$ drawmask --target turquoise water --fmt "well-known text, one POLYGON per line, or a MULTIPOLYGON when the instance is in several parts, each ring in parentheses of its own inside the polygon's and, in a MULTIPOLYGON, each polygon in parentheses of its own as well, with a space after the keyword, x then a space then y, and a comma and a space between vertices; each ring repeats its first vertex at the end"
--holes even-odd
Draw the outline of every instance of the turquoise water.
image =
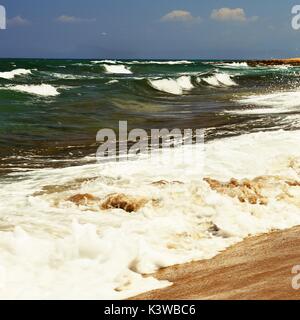
MULTIPOLYGON (((292 67, 263 67, 251 68, 245 63, 233 63, 218 61, 141 61, 44 60, 13 60, 1 59, 0 67, 0 164, 2 172, 23 168, 70 165, 70 160, 74 160, 71 164, 76 164, 77 160, 96 151, 96 132, 102 128, 118 128, 118 120, 128 120, 129 127, 146 129, 157 128, 207 128, 208 139, 262 130, 297 127, 297 121, 289 122, 286 118, 299 113, 297 108, 280 112, 264 112, 240 113, 234 111, 252 108, 252 104, 236 102, 250 95, 268 94, 288 90, 298 91, 300 68, 292 67)), ((283 108, 289 103, 288 99, 282 102, 283 108)))

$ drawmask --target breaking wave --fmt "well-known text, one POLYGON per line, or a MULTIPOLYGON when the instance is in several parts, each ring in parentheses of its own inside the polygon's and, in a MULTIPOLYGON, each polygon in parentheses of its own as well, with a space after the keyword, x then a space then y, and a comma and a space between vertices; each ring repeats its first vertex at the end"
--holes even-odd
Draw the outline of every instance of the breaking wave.
POLYGON ((0 78, 8 79, 12 79, 17 76, 26 75, 31 74, 31 70, 27 69, 17 69, 7 72, 0 72, 0 78))
POLYGON ((252 95, 236 100, 236 102, 243 105, 247 105, 247 108, 238 110, 229 110, 225 112, 227 113, 244 115, 249 114, 273 114, 285 113, 293 111, 300 106, 300 91, 286 91, 284 92, 278 92, 267 94, 256 95, 252 95))
POLYGON ((248 66, 247 62, 232 62, 230 63, 223 63, 217 64, 217 66, 229 68, 249 68, 249 64, 248 66))
POLYGON ((267 107, 283 107, 283 106, 288 108, 299 107, 300 105, 300 91, 288 91, 286 92, 279 92, 268 94, 256 95, 252 95, 238 100, 239 103, 244 104, 267 107))
POLYGON ((194 62, 195 61, 181 60, 172 60, 168 61, 158 60, 157 61, 153 60, 142 60, 128 61, 108 60, 94 60, 96 61, 91 61, 91 63, 96 64, 105 64, 103 63, 112 64, 128 64, 130 65, 135 64, 139 65, 137 64, 145 65, 143 64, 149 65, 153 64, 162 65, 179 65, 183 64, 184 65, 189 64, 193 64, 194 62))
POLYGON ((226 86, 228 87, 233 86, 237 86, 238 84, 233 80, 232 79, 233 76, 223 73, 218 73, 214 75, 209 77, 203 78, 199 78, 200 83, 201 81, 201 80, 205 82, 211 86, 218 87, 226 86))
POLYGON ((181 65, 192 64, 195 62, 186 60, 168 61, 156 61, 152 60, 154 61, 132 61, 127 63, 132 64, 149 64, 166 65, 181 65))
POLYGON ((9 86, 5 87, 6 89, 20 92, 47 97, 48 96, 56 96, 60 94, 55 87, 52 86, 47 84, 42 84, 40 85, 21 85, 9 86))
POLYGON ((127 67, 123 65, 112 65, 104 64, 103 66, 105 69, 106 73, 115 74, 132 74, 131 70, 127 67))
POLYGON ((149 84, 155 89, 164 92, 176 95, 181 95, 185 92, 183 91, 188 91, 194 88, 194 86, 191 81, 191 77, 189 76, 183 76, 176 79, 162 79, 148 80, 149 84))

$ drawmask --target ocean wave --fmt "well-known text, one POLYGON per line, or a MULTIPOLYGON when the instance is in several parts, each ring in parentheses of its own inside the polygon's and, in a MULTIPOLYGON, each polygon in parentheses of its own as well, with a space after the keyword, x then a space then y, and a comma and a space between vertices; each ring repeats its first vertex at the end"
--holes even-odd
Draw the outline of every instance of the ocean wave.
POLYGON ((151 87, 152 87, 157 90, 168 93, 176 95, 181 95, 185 92, 183 91, 188 91, 194 88, 194 86, 191 81, 191 77, 187 76, 182 76, 176 79, 169 79, 171 78, 165 79, 152 79, 154 80, 149 79, 148 81, 151 87))
POLYGON ((105 69, 106 73, 113 74, 132 74, 132 71, 127 67, 123 65, 110 65, 104 64, 103 66, 105 69))
POLYGON ((116 60, 93 60, 95 61, 91 61, 91 63, 96 64, 111 64, 124 63, 116 60))
POLYGON ((8 79, 12 79, 17 76, 32 74, 31 70, 27 69, 16 69, 8 72, 0 72, 0 78, 8 79))
POLYGON ((105 84, 110 85, 116 83, 117 83, 120 81, 116 79, 113 79, 109 81, 105 84))
POLYGON ((259 106, 270 107, 299 107, 300 105, 300 91, 289 91, 285 92, 277 92, 268 94, 254 95, 253 95, 237 100, 238 103, 242 104, 246 104, 259 106))
POLYGON ((56 96, 60 94, 54 86, 46 84, 43 84, 39 85, 21 85, 7 86, 5 87, 6 89, 20 92, 47 97, 48 96, 56 96))
POLYGON ((129 64, 150 64, 167 65, 173 65, 190 64, 194 64, 194 62, 193 61, 183 60, 179 60, 173 61, 175 60, 167 61, 158 61, 152 60, 150 61, 136 61, 126 62, 129 64))
POLYGON ((94 60, 96 61, 91 61, 91 63, 96 64, 125 64, 132 65, 137 64, 146 65, 150 64, 165 65, 169 65, 194 64, 194 61, 182 60, 171 60, 167 61, 157 60, 139 60, 129 61, 109 60, 94 60))
POLYGON ((230 63, 221 63, 216 64, 217 66, 229 68, 250 68, 247 62, 232 62, 230 63))
POLYGON ((225 86, 228 87, 233 86, 237 86, 238 84, 231 78, 234 76, 223 73, 217 73, 209 77, 201 78, 198 79, 199 82, 203 81, 210 85, 210 86, 219 87, 225 86))
POLYGON ((89 79, 98 79, 99 77, 88 75, 69 74, 57 73, 45 73, 53 77, 59 79, 72 80, 89 79))
MULTIPOLYGON (((223 250, 247 237, 278 229, 284 229, 300 224, 299 186, 283 182, 295 179, 300 180, 300 151, 298 147, 300 132, 280 131, 258 133, 217 140, 206 143, 205 147, 194 146, 195 156, 190 156, 190 146, 162 151, 161 157, 169 160, 163 163, 159 170, 152 170, 161 161, 159 155, 149 158, 117 163, 106 163, 102 165, 85 165, 74 168, 52 169, 25 172, 22 180, 2 185, 0 189, 0 211, 10 217, 4 232, 0 230, 0 262, 1 277, 0 299, 124 299, 145 291, 164 287, 171 283, 142 276, 168 266, 212 258, 223 250), (119 209, 100 210, 98 204, 90 206, 87 202, 77 206, 68 200, 72 195, 89 193, 100 200, 113 193, 125 193, 135 197, 144 197, 150 201, 135 213, 129 213, 119 209), (213 188, 221 181, 226 182, 233 178, 248 179, 247 186, 257 179, 260 190, 263 194, 264 204, 244 201, 213 188), (182 155, 186 152, 187 163, 182 163, 182 155), (198 160, 205 155, 205 164, 198 160), (205 177, 217 180, 209 182, 205 177), (160 184, 155 182, 165 180, 160 184)), ((231 185, 238 186, 238 181, 234 180, 231 185)))
POLYGON ((293 111, 300 106, 300 91, 288 91, 284 92, 276 92, 268 94, 252 95, 238 99, 236 102, 242 105, 246 105, 249 106, 245 109, 233 110, 227 110, 226 113, 243 115, 250 114, 273 114, 287 113, 293 111))

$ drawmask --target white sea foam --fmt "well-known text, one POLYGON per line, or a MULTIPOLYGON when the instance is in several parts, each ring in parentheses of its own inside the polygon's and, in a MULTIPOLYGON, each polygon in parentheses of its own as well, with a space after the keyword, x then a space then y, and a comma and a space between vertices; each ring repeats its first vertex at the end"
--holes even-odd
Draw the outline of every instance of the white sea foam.
POLYGON ((199 78, 199 81, 203 80, 203 81, 212 86, 217 87, 227 86, 228 87, 233 86, 237 86, 237 83, 233 80, 232 79, 233 76, 223 73, 217 73, 214 75, 209 77, 203 78, 199 78))
POLYGON ((31 74, 31 70, 25 69, 17 69, 7 72, 0 72, 0 78, 8 79, 12 79, 17 76, 26 75, 31 74))
POLYGON ((158 61, 153 60, 151 61, 135 61, 127 62, 125 63, 132 64, 150 64, 167 65, 175 65, 188 64, 192 64, 195 62, 186 60, 182 60, 172 61, 174 60, 168 61, 162 61, 156 60, 158 61))
POLYGON ((211 77, 202 78, 204 79, 198 78, 198 82, 201 82, 202 80, 211 86, 217 87, 221 86, 221 85, 215 76, 209 76, 211 77))
POLYGON ((109 81, 105 84, 111 85, 110 84, 118 83, 120 81, 116 79, 113 79, 109 81))
POLYGON ((96 61, 91 61, 91 63, 96 64, 105 64, 103 63, 110 64, 116 64, 119 62, 116 60, 94 60, 96 61))
POLYGON ((300 91, 290 91, 286 92, 277 92, 269 94, 253 95, 236 100, 240 104, 247 105, 251 105, 247 109, 237 110, 232 110, 226 111, 226 113, 237 114, 254 114, 285 113, 295 111, 295 108, 298 108, 300 105, 300 91), (258 107, 264 107, 262 108, 257 108, 258 107), (254 105, 256 108, 253 108, 254 105))
POLYGON ((30 94, 42 96, 56 96, 60 94, 56 88, 54 86, 46 84, 43 84, 39 85, 17 85, 4 87, 7 89, 16 91, 23 92, 30 94))
POLYGON ((253 107, 247 109, 239 110, 234 110, 228 111, 229 113, 242 114, 253 114, 276 113, 283 113, 293 111, 300 106, 300 91, 285 91, 281 92, 277 92, 268 94, 253 95, 236 100, 239 104, 255 106, 262 107, 268 107, 266 108, 258 108, 254 109, 253 107))
POLYGON ((232 62, 230 63, 223 63, 217 64, 217 66, 229 68, 249 68, 249 64, 248 66, 247 62, 232 62))
POLYGON ((187 76, 182 76, 176 79, 160 79, 148 80, 150 85, 155 89, 161 91, 176 95, 181 95, 185 92, 183 91, 188 91, 194 88, 194 87, 191 81, 191 77, 187 76))
POLYGON ((103 66, 105 69, 106 73, 117 74, 132 74, 132 73, 129 68, 123 65, 112 65, 104 64, 103 66))
MULTIPOLYGON (((2 183, 0 190, 0 299, 123 299, 144 291, 167 286, 168 282, 160 282, 152 278, 143 278, 142 274, 151 273, 162 267, 197 260, 211 258, 224 249, 248 236, 270 231, 274 229, 284 229, 300 224, 300 206, 280 200, 270 190, 268 205, 251 205, 215 192, 202 180, 205 176, 226 181, 231 178, 252 178, 262 175, 279 175, 300 180, 300 132, 279 131, 258 133, 209 142, 206 146, 206 159, 204 167, 200 165, 198 157, 190 157, 187 164, 183 165, 180 159, 181 148, 169 150, 174 155, 173 160, 154 170, 157 159, 143 159, 127 162, 80 166, 75 168, 49 169, 23 173, 23 179, 16 179, 11 183, 2 183), (78 193, 90 193, 101 198, 116 192, 156 199, 159 205, 148 204, 137 212, 130 214, 118 209, 102 212, 97 205, 92 208, 77 206, 67 201, 68 197, 78 193), (180 180, 185 184, 176 184, 160 188, 150 183, 163 179, 169 181, 180 180), (209 231, 212 223, 220 229, 216 234, 209 231), (66 188, 53 188, 56 184, 66 188), (96 176, 95 180, 86 179, 96 176)), ((300 198, 299 187, 290 187, 290 195, 300 198)), ((202 148, 197 148, 195 152, 202 153, 202 148)))
POLYGON ((184 65, 188 64, 192 64, 194 63, 193 61, 183 60, 172 60, 168 61, 154 60, 142 60, 128 61, 108 60, 94 60, 96 61, 91 61, 91 63, 96 64, 125 64, 129 65, 138 64, 148 64, 167 65, 179 65, 184 64, 184 65))
POLYGON ((45 74, 50 74, 50 76, 60 79, 72 80, 83 79, 94 79, 99 78, 94 76, 89 75, 85 75, 69 74, 55 73, 55 72, 53 73, 47 73, 45 74))

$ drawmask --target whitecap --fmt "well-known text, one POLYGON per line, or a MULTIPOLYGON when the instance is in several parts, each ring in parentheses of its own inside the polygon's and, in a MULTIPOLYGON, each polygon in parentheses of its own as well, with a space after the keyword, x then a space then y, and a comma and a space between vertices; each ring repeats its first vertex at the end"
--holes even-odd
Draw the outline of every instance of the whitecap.
POLYGON ((232 62, 230 63, 224 63, 216 64, 217 66, 229 68, 250 68, 247 62, 232 62))
POLYGON ((114 79, 109 81, 105 84, 111 85, 110 84, 118 83, 120 81, 118 80, 114 79))
POLYGON ((46 84, 42 84, 40 85, 20 85, 8 86, 6 87, 7 89, 30 94, 42 96, 56 96, 60 94, 54 86, 46 84))
POLYGON ((135 61, 125 62, 128 64, 150 64, 167 65, 172 65, 191 64, 195 63, 193 61, 183 60, 172 60, 168 61, 154 60, 150 60, 146 61, 135 61))
POLYGON ((106 73, 115 74, 132 74, 132 73, 129 68, 123 65, 110 65, 104 64, 103 66, 105 69, 106 73))
POLYGON ((0 78, 8 79, 12 79, 16 76, 26 75, 31 74, 31 70, 25 69, 17 69, 7 72, 0 72, 0 78))
POLYGON ((171 78, 165 79, 156 79, 148 80, 149 84, 155 89, 161 91, 169 93, 176 95, 181 95, 185 92, 183 91, 188 91, 194 88, 194 87, 191 81, 191 77, 187 76, 183 76, 176 79, 169 79, 171 78))
POLYGON ((116 64, 120 62, 116 60, 93 60, 95 61, 91 61, 91 63, 96 64, 106 64, 104 63, 109 64, 116 64))
POLYGON ((223 73, 217 73, 212 76, 203 78, 200 78, 199 81, 203 80, 203 81, 212 86, 216 87, 220 87, 224 86, 228 87, 233 86, 237 86, 238 84, 233 80, 232 79, 233 76, 223 73))

